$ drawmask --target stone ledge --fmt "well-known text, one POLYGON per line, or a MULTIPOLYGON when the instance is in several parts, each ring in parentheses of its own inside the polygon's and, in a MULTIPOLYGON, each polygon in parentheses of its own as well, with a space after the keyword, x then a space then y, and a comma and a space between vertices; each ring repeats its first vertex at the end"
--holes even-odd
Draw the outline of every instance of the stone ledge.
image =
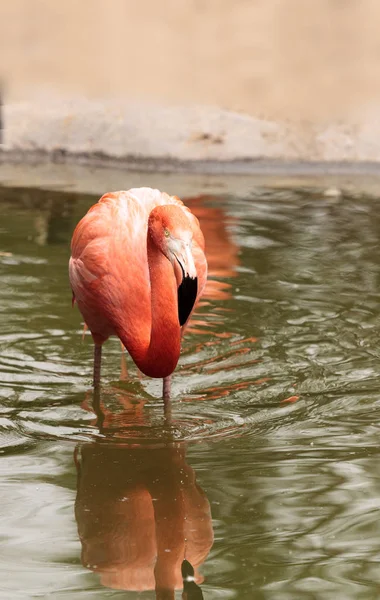
POLYGON ((368 122, 339 124, 288 123, 268 121, 208 106, 165 107, 146 103, 134 104, 112 101, 99 102, 79 98, 64 100, 50 100, 4 105, 3 110, 4 129, 1 150, 2 160, 31 160, 31 156, 55 162, 70 160, 70 156, 83 163, 133 165, 137 168, 176 170, 213 171, 249 172, 256 168, 264 169, 266 164, 285 163, 347 164, 380 162, 380 120, 368 118, 368 122))

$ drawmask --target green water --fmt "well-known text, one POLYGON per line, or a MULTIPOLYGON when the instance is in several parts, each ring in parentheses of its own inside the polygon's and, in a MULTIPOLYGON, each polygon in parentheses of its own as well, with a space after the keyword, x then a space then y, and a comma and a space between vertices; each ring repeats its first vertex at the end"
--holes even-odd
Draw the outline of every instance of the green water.
POLYGON ((184 556, 199 568, 204 599, 236 598, 240 600, 377 599, 380 595, 380 415, 379 372, 380 204, 375 197, 350 196, 328 197, 319 191, 253 188, 246 197, 219 196, 199 197, 197 188, 187 202, 198 214, 207 239, 212 283, 185 339, 180 365, 174 375, 171 422, 164 419, 158 381, 141 378, 129 358, 123 365, 119 341, 110 339, 104 349, 101 429, 94 413, 91 385, 92 343, 88 334, 82 342, 82 323, 78 311, 72 308, 67 273, 70 235, 77 221, 97 198, 79 194, 0 188, 0 535, 0 597, 9 600, 22 598, 87 599, 98 598, 155 599, 154 585, 181 587, 180 566, 184 556))

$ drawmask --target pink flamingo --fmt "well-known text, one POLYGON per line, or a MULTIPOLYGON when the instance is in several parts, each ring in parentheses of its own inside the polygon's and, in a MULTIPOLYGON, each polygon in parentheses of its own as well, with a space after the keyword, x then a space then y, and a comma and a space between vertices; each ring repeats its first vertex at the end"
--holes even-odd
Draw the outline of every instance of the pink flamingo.
POLYGON ((150 377, 163 378, 163 399, 170 398, 170 379, 179 359, 181 339, 194 308, 203 292, 207 277, 207 263, 204 252, 204 238, 197 219, 179 198, 150 188, 137 188, 103 195, 79 222, 72 237, 69 273, 73 296, 94 340, 94 364, 93 379, 95 389, 99 388, 102 344, 111 336, 117 335, 140 370, 150 377))

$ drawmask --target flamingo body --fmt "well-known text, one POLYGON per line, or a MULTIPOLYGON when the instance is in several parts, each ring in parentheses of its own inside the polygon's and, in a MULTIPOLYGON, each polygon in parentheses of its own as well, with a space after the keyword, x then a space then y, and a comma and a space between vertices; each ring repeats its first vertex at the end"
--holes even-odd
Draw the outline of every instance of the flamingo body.
POLYGON ((174 371, 179 358, 181 338, 193 310, 203 291, 207 277, 207 264, 204 252, 204 239, 197 219, 177 197, 149 188, 137 188, 128 190, 104 194, 90 209, 77 225, 72 238, 69 273, 73 296, 93 337, 96 346, 100 346, 112 335, 118 336, 141 371, 148 376, 166 378, 174 371))

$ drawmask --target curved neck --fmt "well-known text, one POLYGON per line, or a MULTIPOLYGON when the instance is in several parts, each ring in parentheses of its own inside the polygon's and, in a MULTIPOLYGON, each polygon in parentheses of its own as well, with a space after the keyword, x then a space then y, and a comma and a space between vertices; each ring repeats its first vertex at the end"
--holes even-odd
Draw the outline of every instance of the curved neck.
POLYGON ((148 229, 147 240, 147 253, 150 279, 151 313, 148 318, 143 309, 133 317, 135 321, 133 328, 123 328, 117 333, 131 355, 138 368, 145 374, 151 377, 163 378, 171 374, 174 370, 178 361, 180 352, 181 332, 178 315, 177 283, 171 263, 161 252, 153 242, 148 229))

